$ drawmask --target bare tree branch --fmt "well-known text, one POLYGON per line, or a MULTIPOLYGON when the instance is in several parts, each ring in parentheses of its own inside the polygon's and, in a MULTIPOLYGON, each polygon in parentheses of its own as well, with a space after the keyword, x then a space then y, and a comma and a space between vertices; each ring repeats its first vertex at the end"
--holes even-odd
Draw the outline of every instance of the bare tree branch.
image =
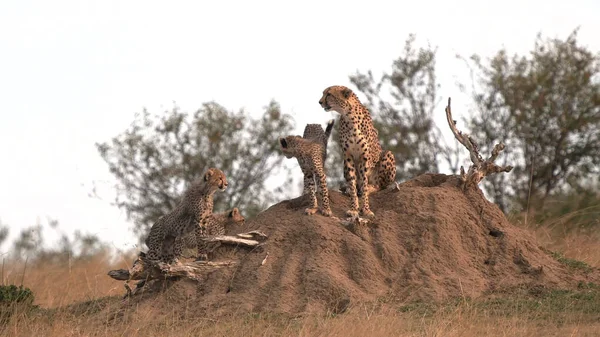
POLYGON ((496 144, 493 149, 490 157, 485 161, 479 153, 479 148, 472 137, 467 134, 462 132, 457 129, 455 120, 452 118, 451 107, 451 98, 448 98, 448 103, 445 110, 448 124, 456 139, 469 151, 472 164, 466 174, 463 167, 460 168, 460 174, 464 184, 464 188, 470 185, 477 185, 485 176, 496 173, 505 172, 510 172, 513 168, 513 166, 499 166, 494 163, 500 152, 504 150, 505 146, 503 143, 496 144))

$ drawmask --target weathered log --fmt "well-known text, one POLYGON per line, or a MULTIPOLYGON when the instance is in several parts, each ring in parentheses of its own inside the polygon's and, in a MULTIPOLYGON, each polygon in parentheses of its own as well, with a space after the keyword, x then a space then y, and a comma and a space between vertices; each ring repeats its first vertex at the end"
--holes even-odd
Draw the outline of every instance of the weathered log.
POLYGON ((231 266, 237 263, 233 261, 220 261, 216 262, 206 261, 194 261, 168 265, 160 262, 156 263, 149 261, 144 257, 135 261, 132 269, 121 269, 108 271, 108 274, 111 278, 124 281, 139 280, 153 279, 161 277, 184 277, 197 279, 199 275, 204 275, 212 271, 225 267, 231 266), (140 270, 133 271, 137 264, 141 264, 145 265, 140 270))
POLYGON ((130 275, 130 274, 129 270, 125 269, 119 269, 117 270, 112 270, 108 272, 108 276, 116 280, 126 281, 129 279, 130 275))
MULTIPOLYGON (((124 285, 127 291, 126 297, 130 296, 141 287, 147 281, 155 279, 161 279, 179 277, 184 277, 201 281, 210 273, 219 269, 232 266, 238 263, 234 261, 205 261, 179 262, 171 264, 166 264, 162 262, 149 260, 144 252, 140 252, 130 269, 110 270, 107 275, 116 280, 126 281, 124 285), (134 280, 139 280, 141 281, 133 292, 129 286, 129 282, 134 280)), ((208 237, 203 240, 221 245, 243 246, 251 248, 259 246, 267 239, 267 235, 259 231, 253 231, 232 236, 220 236, 208 237)))
POLYGON ((183 277, 199 281, 204 280, 208 275, 216 270, 226 267, 232 266, 237 263, 233 261, 220 261, 216 262, 208 261, 179 262, 172 264, 166 264, 162 262, 151 261, 147 259, 145 253, 141 252, 130 270, 122 269, 109 271, 108 275, 114 279, 125 281, 124 286, 126 290, 125 298, 132 296, 148 282, 152 280, 174 278, 183 277), (134 290, 129 286, 129 282, 139 280, 134 290))
POLYGON ((452 117, 451 110, 451 98, 448 98, 448 103, 445 110, 449 126, 457 140, 469 151, 471 160, 473 164, 465 174, 464 167, 460 167, 460 175, 463 182, 463 187, 466 188, 471 185, 477 185, 482 179, 488 175, 503 172, 510 172, 513 168, 513 166, 499 166, 494 163, 500 152, 505 149, 505 145, 501 143, 495 145, 489 158, 485 160, 482 157, 479 153, 479 148, 471 136, 458 130, 455 121, 452 117))

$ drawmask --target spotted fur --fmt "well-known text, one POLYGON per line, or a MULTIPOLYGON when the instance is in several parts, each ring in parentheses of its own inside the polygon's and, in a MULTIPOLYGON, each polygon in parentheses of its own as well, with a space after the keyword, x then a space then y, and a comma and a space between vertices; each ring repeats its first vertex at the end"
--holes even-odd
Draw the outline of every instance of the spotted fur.
POLYGON ((344 86, 332 86, 325 89, 319 103, 325 111, 335 111, 340 114, 339 129, 339 142, 344 154, 344 176, 348 186, 348 193, 352 201, 351 207, 346 214, 350 216, 359 216, 359 193, 361 201, 360 215, 372 217, 374 214, 370 209, 368 197, 370 191, 368 182, 372 182, 379 188, 384 188, 394 182, 396 173, 395 159, 391 151, 383 151, 378 138, 378 132, 374 126, 371 116, 368 110, 360 101, 352 90, 344 86))
POLYGON ((318 209, 323 216, 331 216, 330 201, 327 186, 323 160, 324 154, 324 145, 320 142, 313 141, 309 139, 305 139, 299 136, 289 136, 279 139, 280 146, 283 153, 287 158, 291 158, 295 157, 298 161, 299 165, 303 172, 305 185, 311 198, 311 206, 304 211, 309 215, 316 213, 318 209), (321 208, 318 208, 315 179, 317 181, 322 204, 321 208))
POLYGON ((224 191, 228 185, 225 175, 221 170, 214 168, 210 168, 199 181, 195 181, 185 193, 183 199, 173 211, 159 218, 152 227, 146 240, 146 244, 149 248, 147 256, 149 260, 160 261, 167 263, 175 263, 182 252, 182 245, 175 243, 176 239, 190 233, 195 234, 199 260, 206 260, 207 256, 203 239, 206 235, 206 224, 213 211, 213 195, 217 190, 224 191))
MULTIPOLYGON (((334 121, 332 118, 327 124, 324 131, 320 124, 306 124, 302 138, 319 143, 323 145, 323 155, 322 162, 325 163, 327 156, 327 148, 328 142, 334 125, 334 121)), ((309 194, 309 188, 308 190, 309 182, 306 180, 309 179, 306 175, 304 178, 303 192, 301 193, 304 195, 309 194)), ((300 168, 304 171, 303 172, 309 168, 300 168)))
MULTIPOLYGON (((233 208, 233 209, 220 213, 214 213, 209 216, 206 222, 206 227, 205 238, 208 237, 226 235, 228 229, 233 225, 241 225, 245 223, 245 219, 241 214, 238 208, 233 208)), ((175 241, 175 245, 181 245, 182 247, 177 249, 181 251, 185 248, 195 248, 197 245, 196 238, 193 232, 182 237, 178 237, 175 241)), ((203 240, 204 250, 207 254, 213 251, 217 247, 212 247, 203 240)))

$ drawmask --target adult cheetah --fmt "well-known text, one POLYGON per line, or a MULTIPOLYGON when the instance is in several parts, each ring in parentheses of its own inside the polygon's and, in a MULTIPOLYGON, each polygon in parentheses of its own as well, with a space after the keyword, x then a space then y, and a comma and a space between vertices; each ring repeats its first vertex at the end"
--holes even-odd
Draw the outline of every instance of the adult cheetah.
MULTIPOLYGON (((323 166, 326 161, 327 155, 327 148, 328 142, 335 122, 332 118, 327 124, 324 131, 320 124, 307 124, 305 127, 302 138, 315 142, 319 143, 323 145, 323 154, 322 158, 323 166)), ((307 181, 308 177, 305 175, 302 195, 310 194, 309 187, 309 182, 307 181)), ((302 168, 303 172, 309 168, 302 168)))
POLYGON ((307 189, 311 199, 311 206, 305 210, 305 214, 314 214, 319 210, 322 215, 327 216, 331 216, 330 204, 323 159, 324 153, 324 147, 322 143, 303 138, 299 136, 287 136, 279 139, 280 146, 283 153, 287 158, 297 158, 299 165, 303 172, 304 176, 305 189, 307 189), (322 208, 318 209, 318 204, 317 200, 315 178, 317 180, 322 204, 322 208))
POLYGON ((207 260, 207 255, 203 239, 206 235, 206 224, 213 210, 213 195, 217 190, 224 191, 228 184, 225 175, 220 169, 210 168, 200 180, 194 182, 185 193, 183 199, 174 210, 158 219, 151 229, 145 245, 149 248, 147 256, 149 260, 160 261, 167 263, 177 263, 177 258, 181 256, 183 245, 174 243, 177 238, 193 232, 195 235, 198 252, 198 260, 207 260))
POLYGON ((374 126, 371 116, 368 110, 360 101, 352 90, 344 86, 330 86, 323 91, 323 95, 319 101, 320 106, 326 111, 335 111, 340 114, 339 129, 339 142, 344 154, 344 177, 348 184, 348 191, 352 202, 351 207, 345 214, 354 217, 359 215, 359 200, 357 192, 358 187, 362 205, 360 209, 360 215, 371 217, 375 214, 370 210, 368 196, 370 191, 369 186, 369 181, 374 182, 381 190, 394 182, 396 173, 395 159, 391 151, 383 151, 378 138, 378 132, 374 126))

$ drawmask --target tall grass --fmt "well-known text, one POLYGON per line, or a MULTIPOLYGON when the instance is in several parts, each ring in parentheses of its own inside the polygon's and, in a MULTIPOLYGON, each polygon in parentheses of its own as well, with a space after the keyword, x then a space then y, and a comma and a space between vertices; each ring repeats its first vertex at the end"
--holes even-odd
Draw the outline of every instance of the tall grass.
POLYGON ((2 284, 10 284, 23 285, 31 289, 35 295, 35 304, 45 308, 55 308, 82 301, 87 301, 107 296, 117 295, 123 293, 123 285, 113 280, 106 275, 109 270, 117 268, 127 268, 127 264, 124 259, 121 263, 111 263, 112 257, 106 254, 101 254, 85 260, 65 261, 11 261, 5 263, 3 275, 2 284))

